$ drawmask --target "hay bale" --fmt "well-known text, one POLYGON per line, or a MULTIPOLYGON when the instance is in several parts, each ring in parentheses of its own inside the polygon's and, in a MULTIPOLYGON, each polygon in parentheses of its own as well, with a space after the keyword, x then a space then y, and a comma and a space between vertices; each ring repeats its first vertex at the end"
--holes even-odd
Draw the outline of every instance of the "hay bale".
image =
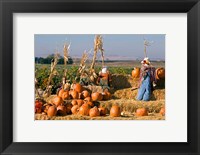
POLYGON ((97 92, 103 92, 103 90, 101 86, 89 85, 88 86, 84 86, 84 88, 92 92, 92 93, 97 92))
MULTIPOLYGON (((128 75, 117 74, 113 74, 112 77, 112 86, 115 87, 113 88, 117 90, 126 88, 137 87, 140 79, 138 78, 133 78, 132 76, 128 75)), ((157 85, 156 88, 164 89, 165 87, 165 79, 162 79, 157 81, 157 85)))
POLYGON ((58 95, 53 94, 55 95, 51 95, 48 97, 43 99, 46 101, 44 102, 51 103, 52 99, 56 96, 58 95))
POLYGON ((115 89, 119 89, 130 88, 131 87, 131 83, 129 81, 129 76, 128 75, 114 74, 113 74, 111 78, 112 78, 112 85, 114 88, 115 89))
POLYGON ((112 99, 114 100, 104 101, 99 101, 100 105, 100 106, 105 107, 110 111, 110 110, 113 104, 114 105, 118 105, 121 109, 122 111, 131 112, 129 113, 133 113, 137 110, 135 109, 142 108, 147 108, 150 113, 158 113, 162 107, 165 107, 165 100, 151 101, 137 101, 133 99, 114 99, 116 100, 112 99))
MULTIPOLYGON (((136 90, 131 91, 131 88, 127 88, 127 89, 116 90, 113 96, 115 97, 113 98, 122 99, 136 99, 138 93, 138 89, 136 90)), ((165 98, 165 89, 157 89, 153 91, 151 96, 150 100, 164 100, 165 98)))

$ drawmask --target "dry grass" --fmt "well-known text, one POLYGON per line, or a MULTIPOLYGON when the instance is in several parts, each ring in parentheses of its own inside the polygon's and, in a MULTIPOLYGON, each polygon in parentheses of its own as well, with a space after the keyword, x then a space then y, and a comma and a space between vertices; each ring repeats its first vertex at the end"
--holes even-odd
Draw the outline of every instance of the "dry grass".
POLYGON ((137 116, 121 117, 110 117, 109 115, 102 117, 93 117, 77 115, 58 116, 54 117, 48 117, 47 115, 39 114, 35 114, 35 120, 164 120, 165 118, 165 117, 157 113, 149 113, 149 116, 137 117, 137 116))
POLYGON ((148 109, 148 112, 153 113, 157 113, 159 112, 161 108, 165 106, 165 100, 153 101, 147 101, 149 102, 142 101, 138 101, 131 99, 111 99, 113 100, 105 101, 101 101, 99 102, 100 106, 105 107, 109 110, 111 109, 112 105, 118 105, 122 111, 127 111, 125 112, 133 113, 139 108, 143 108, 143 107, 148 109))

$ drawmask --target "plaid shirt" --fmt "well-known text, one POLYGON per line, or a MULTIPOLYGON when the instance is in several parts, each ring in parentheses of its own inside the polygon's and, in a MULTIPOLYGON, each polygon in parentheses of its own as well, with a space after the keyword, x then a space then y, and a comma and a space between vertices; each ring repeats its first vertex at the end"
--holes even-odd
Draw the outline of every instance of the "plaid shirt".
POLYGON ((139 87, 142 83, 142 82, 146 77, 146 75, 147 77, 149 72, 150 76, 151 83, 154 82, 156 82, 155 73, 155 69, 156 71, 155 67, 142 65, 140 72, 140 82, 139 87))

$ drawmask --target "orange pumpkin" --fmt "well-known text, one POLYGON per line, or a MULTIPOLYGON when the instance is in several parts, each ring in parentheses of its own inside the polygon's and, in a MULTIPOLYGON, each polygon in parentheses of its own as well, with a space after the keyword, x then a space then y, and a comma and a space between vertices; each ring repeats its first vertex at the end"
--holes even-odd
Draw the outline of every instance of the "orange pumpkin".
POLYGON ((71 109, 72 114, 77 114, 79 110, 79 106, 78 105, 74 105, 71 109))
POLYGON ((75 100, 77 101, 77 104, 80 108, 84 103, 84 101, 80 99, 77 99, 79 100, 75 100))
POLYGON ((63 101, 61 97, 57 96, 56 95, 53 99, 52 103, 53 101, 53 105, 54 103, 57 107, 58 106, 63 104, 63 101))
POLYGON ((99 93, 98 101, 102 101, 103 100, 103 96, 102 93, 99 93))
POLYGON ((67 114, 66 111, 66 107, 63 105, 59 105, 57 108, 57 113, 58 115, 62 115, 63 116, 67 114))
POLYGON ((73 106, 76 105, 77 105, 77 100, 72 100, 71 103, 73 106))
POLYGON ((116 105, 113 105, 111 108, 110 112, 110 116, 113 117, 119 117, 121 112, 120 109, 120 107, 116 105))
POLYGON ((47 104, 45 106, 44 104, 43 111, 43 112, 47 113, 49 107, 53 105, 47 104))
POLYGON ((40 108, 35 108, 35 113, 42 113, 42 109, 40 108))
POLYGON ((96 106, 92 108, 89 110, 89 116, 91 117, 95 117, 100 116, 100 113, 97 107, 96 106))
POLYGON ((74 85, 74 90, 78 92, 79 93, 81 93, 83 90, 83 88, 81 84, 77 83, 75 84, 74 85))
POLYGON ((61 95, 65 92, 64 89, 62 89, 58 92, 58 96, 61 97, 63 96, 61 95))
POLYGON ((73 105, 68 103, 68 104, 65 105, 66 109, 66 113, 69 114, 71 114, 71 109, 73 106, 73 105))
POLYGON ((86 102, 86 104, 87 104, 91 107, 95 106, 94 105, 94 103, 92 102, 86 102))
POLYGON ((69 92, 71 93, 70 94, 71 98, 76 99, 78 99, 79 95, 79 93, 77 91, 73 90, 69 92))
POLYGON ((146 108, 139 108, 136 110, 136 114, 134 115, 139 116, 148 116, 148 112, 146 108))
POLYGON ((69 99, 70 98, 69 91, 66 91, 62 93, 62 99, 65 100, 69 99))
POLYGON ((103 93, 103 100, 107 100, 111 99, 111 93, 107 91, 103 93))
POLYGON ((92 102, 92 101, 91 97, 87 97, 83 100, 87 102, 92 102))
POLYGON ((140 74, 140 68, 136 67, 132 70, 132 77, 135 78, 139 78, 140 74))
POLYGON ((81 97, 83 99, 84 99, 88 97, 90 97, 90 93, 86 90, 84 90, 83 92, 82 90, 81 97))
POLYGON ((79 114, 82 115, 88 116, 89 114, 89 112, 90 108, 88 104, 84 104, 80 107, 79 112, 79 114))
POLYGON ((103 95, 101 93, 97 92, 93 93, 92 92, 91 98, 92 96, 92 101, 101 101, 103 99, 103 95))
POLYGON ((47 115, 47 116, 52 117, 52 116, 56 116, 57 112, 56 106, 51 106, 48 108, 47 115))
POLYGON ((165 108, 163 107, 161 108, 159 113, 163 116, 165 116, 165 108))
POLYGON ((163 68, 157 68, 155 72, 156 72, 155 76, 157 80, 162 79, 166 78, 165 77, 165 69, 163 68))
POLYGON ((41 101, 37 100, 35 102, 35 108, 41 108, 43 104, 41 101))
POLYGON ((98 108, 98 109, 100 113, 100 116, 105 116, 107 112, 107 109, 105 107, 102 107, 98 108))
POLYGON ((41 101, 37 100, 35 102, 35 113, 42 113, 43 103, 41 101))

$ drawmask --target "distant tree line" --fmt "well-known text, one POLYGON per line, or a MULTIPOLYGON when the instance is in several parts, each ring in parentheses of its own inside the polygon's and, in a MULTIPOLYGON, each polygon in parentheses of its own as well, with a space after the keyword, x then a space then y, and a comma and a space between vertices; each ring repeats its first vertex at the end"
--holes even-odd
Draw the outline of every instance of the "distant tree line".
MULTIPOLYGON (((54 54, 52 54, 46 57, 47 58, 39 57, 35 57, 35 63, 38 64, 51 64, 51 60, 54 58, 54 54)), ((59 59, 58 64, 64 64, 64 58, 61 56, 59 56, 59 59)), ((73 60, 69 55, 68 60, 68 64, 73 64, 73 60)))

